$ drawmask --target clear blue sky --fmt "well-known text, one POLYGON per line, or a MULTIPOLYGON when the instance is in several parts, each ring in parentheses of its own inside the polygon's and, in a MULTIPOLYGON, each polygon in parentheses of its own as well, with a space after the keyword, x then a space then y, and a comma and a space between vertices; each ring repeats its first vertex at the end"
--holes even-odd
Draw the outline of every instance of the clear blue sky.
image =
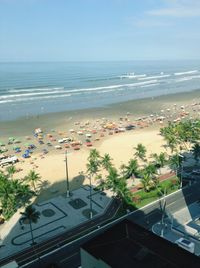
POLYGON ((0 61, 51 61, 116 60, 153 59, 200 59, 200 0, 0 0, 0 61))

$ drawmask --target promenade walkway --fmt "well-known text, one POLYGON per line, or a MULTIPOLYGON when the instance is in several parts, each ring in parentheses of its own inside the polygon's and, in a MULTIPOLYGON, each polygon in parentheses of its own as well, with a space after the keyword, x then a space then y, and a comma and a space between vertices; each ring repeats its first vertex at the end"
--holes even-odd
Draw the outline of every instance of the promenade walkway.
MULTIPOLYGON (((40 217, 37 223, 33 223, 33 231, 34 241, 38 244, 50 238, 71 230, 75 227, 81 226, 90 220, 89 191, 89 187, 87 185, 73 191, 71 196, 67 198, 66 195, 62 195, 44 202, 34 205, 37 211, 41 212, 40 217)), ((30 230, 30 226, 28 222, 22 222, 20 213, 16 213, 9 221, 4 224, 0 231, 1 242, 0 251, 0 260, 13 254, 24 250, 31 247, 32 243, 30 230)), ((107 196, 105 193, 92 190, 92 205, 93 219, 94 219, 103 214, 113 199, 107 196)))

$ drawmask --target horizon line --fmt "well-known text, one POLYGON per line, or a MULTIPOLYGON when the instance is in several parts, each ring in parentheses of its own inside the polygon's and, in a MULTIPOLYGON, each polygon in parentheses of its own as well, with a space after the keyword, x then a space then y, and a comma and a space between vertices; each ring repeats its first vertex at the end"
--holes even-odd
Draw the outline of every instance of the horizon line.
POLYGON ((126 60, 128 59, 121 60, 115 59, 117 60, 12 60, 14 61, 8 60, 1 61, 0 59, 0 64, 5 63, 73 63, 96 62, 126 62, 149 61, 200 61, 200 59, 196 59, 190 58, 192 59, 134 59, 126 60))

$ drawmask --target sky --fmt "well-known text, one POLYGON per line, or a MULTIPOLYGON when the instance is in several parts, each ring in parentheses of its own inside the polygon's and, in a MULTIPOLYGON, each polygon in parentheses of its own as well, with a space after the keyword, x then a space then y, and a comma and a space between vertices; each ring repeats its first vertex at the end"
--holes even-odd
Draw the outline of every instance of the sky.
POLYGON ((0 61, 98 61, 133 60, 164 60, 191 59, 200 59, 200 0, 0 0, 0 61))

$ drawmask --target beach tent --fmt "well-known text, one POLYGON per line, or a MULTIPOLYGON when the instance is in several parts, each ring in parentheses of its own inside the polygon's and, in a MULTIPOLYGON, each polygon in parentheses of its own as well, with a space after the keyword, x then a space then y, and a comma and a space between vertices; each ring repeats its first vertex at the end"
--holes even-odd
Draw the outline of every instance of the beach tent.
POLYGON ((90 142, 86 142, 86 146, 89 147, 93 146, 92 145, 92 143, 90 142))
POLYGON ((14 150, 20 149, 20 147, 18 146, 14 146, 13 149, 14 150))
POLYGON ((29 158, 29 154, 23 154, 22 157, 25 158, 29 158))
POLYGON ((19 140, 14 140, 14 144, 21 143, 21 141, 19 140))
POLYGON ((55 145, 55 147, 54 145, 55 149, 61 149, 63 148, 59 145, 55 145))
POLYGON ((36 128, 34 132, 36 133, 34 134, 38 134, 42 133, 42 132, 41 128, 36 128))

